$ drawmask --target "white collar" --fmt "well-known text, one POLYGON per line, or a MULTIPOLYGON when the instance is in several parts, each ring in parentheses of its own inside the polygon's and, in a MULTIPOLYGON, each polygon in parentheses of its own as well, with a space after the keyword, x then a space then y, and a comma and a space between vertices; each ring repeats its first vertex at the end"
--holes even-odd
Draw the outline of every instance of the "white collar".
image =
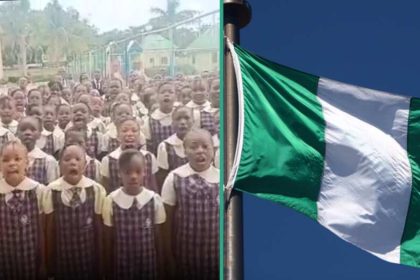
POLYGON ((173 146, 183 146, 183 140, 180 139, 176 134, 177 133, 171 135, 171 136, 164 140, 164 142, 165 142, 173 146))
POLYGON ((44 128, 43 129, 41 133, 42 136, 51 136, 49 135, 53 134, 54 130, 52 132, 47 130, 44 128))
POLYGON ((136 199, 138 208, 140 209, 154 197, 154 192, 143 187, 142 191, 137 195, 135 196, 129 195, 124 192, 121 187, 110 194, 110 196, 115 203, 120 207, 124 209, 129 209, 133 204, 134 199, 136 199))
POLYGON ((164 113, 158 108, 151 114, 151 118, 155 119, 156 120, 161 120, 165 118, 169 118, 168 117, 172 118, 172 114, 173 110, 169 113, 164 113))
POLYGON ((75 185, 73 185, 64 180, 64 179, 65 178, 61 177, 55 181, 50 186, 52 189, 57 190, 67 190, 71 189, 75 187, 82 188, 82 189, 90 187, 94 185, 95 183, 94 181, 84 176, 82 176, 81 180, 75 185))
POLYGON ((219 176, 219 169, 218 169, 212 165, 207 169, 203 171, 199 172, 196 171, 192 169, 189 163, 186 164, 181 166, 174 170, 173 173, 174 173, 182 177, 186 177, 190 176, 194 174, 198 174, 200 177, 204 178, 207 182, 212 183, 218 183, 220 179, 219 176))
POLYGON ((47 154, 40 149, 39 147, 35 146, 33 150, 28 153, 28 156, 31 158, 37 159, 40 158, 40 159, 44 158, 48 156, 48 154, 47 154))
POLYGON ((119 146, 119 147, 109 154, 110 159, 111 158, 118 159, 120 155, 122 152, 121 146, 119 146))
POLYGON ((206 108, 211 107, 211 104, 208 100, 206 101, 202 104, 201 105, 197 104, 192 100, 190 100, 185 106, 189 108, 196 109, 201 108, 205 109, 206 108))
POLYGON ((5 128, 1 126, 0 127, 0 136, 4 136, 5 134, 10 133, 10 130, 5 128))
POLYGON ((117 130, 116 126, 112 121, 106 128, 107 133, 110 137, 115 139, 116 137, 117 139, 117 130))
POLYGON ((14 190, 28 191, 33 189, 39 185, 39 183, 27 177, 25 177, 25 179, 19 184, 15 187, 9 185, 4 178, 1 178, 0 181, 0 193, 9 193, 13 191, 14 190))

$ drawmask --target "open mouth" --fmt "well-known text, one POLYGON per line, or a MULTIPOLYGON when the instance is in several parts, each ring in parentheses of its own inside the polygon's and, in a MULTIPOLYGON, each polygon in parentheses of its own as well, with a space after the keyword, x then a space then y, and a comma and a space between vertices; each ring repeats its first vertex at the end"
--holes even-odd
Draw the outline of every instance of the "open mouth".
POLYGON ((72 169, 70 169, 68 173, 68 174, 72 176, 76 176, 79 175, 79 170, 74 168, 72 169))
POLYGON ((197 157, 196 160, 196 162, 202 164, 207 162, 207 161, 206 157, 197 157))

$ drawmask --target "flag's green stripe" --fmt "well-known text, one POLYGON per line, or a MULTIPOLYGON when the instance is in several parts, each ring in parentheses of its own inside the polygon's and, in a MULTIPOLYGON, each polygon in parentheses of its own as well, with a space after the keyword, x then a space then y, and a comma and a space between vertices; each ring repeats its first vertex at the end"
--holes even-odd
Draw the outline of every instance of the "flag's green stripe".
POLYGON ((315 219, 317 218, 317 207, 316 203, 319 193, 324 166, 325 144, 324 137, 325 123, 322 113, 322 107, 316 96, 319 77, 294 70, 271 62, 249 53, 239 47, 235 47, 240 61, 243 78, 244 102, 244 132, 242 156, 235 184, 235 188, 291 207, 315 219))
POLYGON ((401 242, 400 255, 400 263, 415 266, 420 266, 420 99, 416 98, 412 98, 410 104, 410 110, 408 122, 407 150, 412 172, 412 186, 410 202, 406 219, 406 222, 401 242))

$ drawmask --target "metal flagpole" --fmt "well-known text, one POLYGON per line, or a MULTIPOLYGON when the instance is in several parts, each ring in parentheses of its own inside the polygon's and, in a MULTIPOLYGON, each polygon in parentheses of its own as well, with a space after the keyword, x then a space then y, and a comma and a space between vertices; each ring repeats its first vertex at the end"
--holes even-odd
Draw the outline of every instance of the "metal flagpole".
MULTIPOLYGON (((243 279, 243 237, 242 232, 243 228, 242 221, 242 194, 233 190, 229 198, 226 216, 225 239, 226 248, 225 259, 225 280, 239 280, 243 279)), ((224 163, 225 184, 229 176, 234 159, 237 137, 238 109, 238 99, 232 58, 229 52, 225 51, 224 62, 225 60, 224 95, 224 143, 225 151, 224 155, 225 165, 224 163)), ((239 30, 248 24, 251 19, 251 9, 247 0, 224 0, 224 35, 234 43, 239 43, 239 30)))

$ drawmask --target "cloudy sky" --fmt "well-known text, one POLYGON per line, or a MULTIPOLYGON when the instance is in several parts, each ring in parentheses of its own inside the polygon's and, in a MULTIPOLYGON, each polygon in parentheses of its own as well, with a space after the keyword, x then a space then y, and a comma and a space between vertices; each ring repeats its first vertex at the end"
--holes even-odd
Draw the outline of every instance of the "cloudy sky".
MULTIPOLYGON (((108 31, 116 28, 119 29, 124 29, 130 26, 135 26, 143 24, 149 20, 152 16, 150 12, 151 7, 157 7, 165 9, 166 5, 166 0, 59 0, 60 4, 66 7, 71 6, 77 9, 83 18, 88 18, 91 23, 98 27, 100 32, 108 31)), ((180 9, 191 9, 203 12, 207 12, 219 9, 219 0, 181 0, 181 5, 180 9)), ((30 0, 32 10, 33 9, 43 9, 50 0, 30 0)))

